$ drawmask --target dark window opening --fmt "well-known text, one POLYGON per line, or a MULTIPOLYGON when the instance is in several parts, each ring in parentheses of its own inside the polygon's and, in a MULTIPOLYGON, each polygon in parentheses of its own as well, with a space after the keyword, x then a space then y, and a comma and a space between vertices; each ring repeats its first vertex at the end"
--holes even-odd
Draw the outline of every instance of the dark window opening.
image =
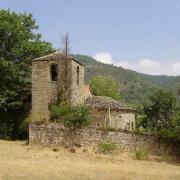
POLYGON ((131 127, 133 131, 134 129, 134 124, 135 123, 131 122, 131 127))
POLYGON ((52 64, 50 68, 51 76, 51 80, 54 81, 58 81, 58 65, 56 64, 52 64))
POLYGON ((77 66, 77 85, 79 85, 79 66, 77 66))
POLYGON ((48 104, 48 110, 50 110, 51 109, 50 104, 49 102, 48 104))

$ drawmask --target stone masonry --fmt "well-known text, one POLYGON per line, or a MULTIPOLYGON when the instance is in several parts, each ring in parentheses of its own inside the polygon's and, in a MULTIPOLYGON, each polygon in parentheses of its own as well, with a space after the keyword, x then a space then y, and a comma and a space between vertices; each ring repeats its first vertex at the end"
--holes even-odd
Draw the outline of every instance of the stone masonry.
MULTIPOLYGON (((102 142, 114 143, 115 144, 122 149, 128 150, 132 150, 140 146, 145 146, 151 150, 153 154, 173 154, 178 150, 179 146, 174 143, 175 142, 165 140, 161 138, 155 136, 149 135, 142 135, 130 132, 122 131, 104 131, 99 129, 91 128, 86 128, 78 131, 78 135, 74 136, 76 138, 79 145, 80 146, 90 147, 95 146, 102 142)), ((29 140, 30 144, 34 144, 55 145, 65 145, 68 141, 67 137, 68 129, 59 124, 55 123, 50 123, 46 124, 43 124, 39 125, 35 124, 31 124, 29 128, 30 135, 29 136, 29 140)), ((72 140, 71 138, 70 141, 72 140)))
POLYGON ((32 63, 32 121, 48 121, 50 117, 50 106, 52 103, 61 102, 61 95, 65 97, 70 104, 77 104, 84 103, 83 89, 84 87, 84 65, 78 62, 74 59, 70 57, 66 58, 60 53, 54 53, 49 55, 35 59, 32 63), (57 76, 53 82, 52 77, 51 66, 55 65, 57 73, 55 72, 57 76))

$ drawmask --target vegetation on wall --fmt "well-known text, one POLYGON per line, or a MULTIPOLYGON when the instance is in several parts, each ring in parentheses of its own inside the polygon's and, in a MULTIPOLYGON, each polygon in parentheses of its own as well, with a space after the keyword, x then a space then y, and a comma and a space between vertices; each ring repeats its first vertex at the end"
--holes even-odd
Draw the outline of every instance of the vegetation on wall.
POLYGON ((136 146, 135 153, 135 159, 140 160, 149 160, 149 149, 148 151, 147 147, 141 146, 137 147, 136 146))
POLYGON ((21 131, 22 124, 29 111, 30 107, 31 92, 30 90, 31 84, 29 80, 31 72, 31 63, 32 59, 48 54, 54 51, 50 43, 41 40, 41 35, 35 32, 38 28, 36 23, 31 14, 23 13, 18 13, 12 12, 8 10, 0 10, 0 85, 1 83, 0 92, 0 138, 17 138, 24 137, 24 131, 21 131))
POLYGON ((99 144, 98 149, 99 153, 105 154, 109 154, 113 153, 113 151, 117 149, 117 148, 115 144, 102 142, 102 143, 99 144))
POLYGON ((84 127, 90 124, 90 116, 89 111, 87 107, 83 105, 79 105, 73 106, 63 103, 62 103, 58 105, 53 105, 51 108, 51 119, 54 121, 62 123, 63 125, 73 131, 77 131, 76 130, 84 127))

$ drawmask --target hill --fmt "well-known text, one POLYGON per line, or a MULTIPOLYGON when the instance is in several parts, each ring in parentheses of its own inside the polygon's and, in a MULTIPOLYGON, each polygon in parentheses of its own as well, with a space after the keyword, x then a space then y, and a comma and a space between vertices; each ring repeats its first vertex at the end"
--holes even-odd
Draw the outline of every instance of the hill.
POLYGON ((120 83, 120 93, 122 100, 126 102, 126 103, 133 104, 137 106, 148 103, 148 101, 147 97, 155 90, 159 88, 169 89, 175 92, 176 95, 179 99, 180 93, 180 76, 174 77, 176 76, 156 76, 148 75, 140 73, 137 72, 112 65, 102 63, 97 61, 91 57, 77 54, 73 56, 86 66, 85 71, 85 83, 88 83, 91 78, 95 76, 108 76, 114 79, 120 83))

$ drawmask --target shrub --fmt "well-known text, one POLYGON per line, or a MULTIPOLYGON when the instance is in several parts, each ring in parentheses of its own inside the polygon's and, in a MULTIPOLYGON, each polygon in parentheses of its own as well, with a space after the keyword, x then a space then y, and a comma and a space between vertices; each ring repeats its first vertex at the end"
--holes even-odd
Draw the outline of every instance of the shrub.
POLYGON ((57 122, 61 122, 63 123, 65 127, 67 127, 72 130, 75 130, 86 126, 90 124, 90 118, 89 111, 87 107, 83 105, 72 106, 65 104, 61 104, 59 105, 53 105, 51 109, 51 118, 52 120, 56 119, 57 122))
POLYGON ((139 146, 141 147, 137 147, 135 150, 135 158, 138 160, 148 160, 149 158, 149 152, 147 148, 145 147, 139 146))
POLYGON ((100 143, 99 146, 99 152, 104 154, 111 153, 116 149, 116 145, 111 143, 100 143))
POLYGON ((68 114, 69 110, 70 112, 70 107, 65 104, 61 104, 59 105, 53 105, 51 108, 51 120, 55 120, 56 119, 57 121, 61 121, 60 120, 64 115, 68 114))
POLYGON ((32 121, 31 116, 29 116, 26 118, 25 119, 20 126, 19 133, 19 138, 22 140, 24 140, 28 138, 29 130, 29 125, 31 122, 32 121))

